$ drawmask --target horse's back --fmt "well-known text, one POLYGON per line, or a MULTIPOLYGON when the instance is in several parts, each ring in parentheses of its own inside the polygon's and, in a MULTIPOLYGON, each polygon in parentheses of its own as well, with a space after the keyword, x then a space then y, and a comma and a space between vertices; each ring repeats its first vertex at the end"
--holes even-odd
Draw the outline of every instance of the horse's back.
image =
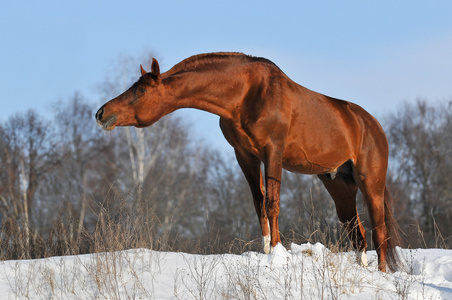
POLYGON ((294 171, 304 173, 317 174, 333 170, 349 160, 356 162, 363 152, 371 148, 387 148, 386 136, 377 120, 361 107, 354 103, 330 97, 302 88, 301 93, 291 100, 293 108, 291 116, 290 127, 286 140, 286 148, 284 154, 285 168, 294 171))

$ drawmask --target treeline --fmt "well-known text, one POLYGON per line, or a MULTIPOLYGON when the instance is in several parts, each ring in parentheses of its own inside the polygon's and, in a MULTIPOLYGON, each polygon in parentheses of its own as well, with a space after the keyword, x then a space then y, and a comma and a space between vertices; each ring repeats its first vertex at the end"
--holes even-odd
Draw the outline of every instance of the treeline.
MULTIPOLYGON (((258 250, 260 246, 260 232, 248 186, 234 159, 225 157, 211 147, 196 140, 187 122, 171 115, 164 118, 154 125, 145 129, 119 128, 106 134, 95 125, 94 114, 97 107, 77 93, 69 99, 55 104, 50 118, 44 117, 33 111, 15 115, 0 124, 0 210, 1 214, 0 259, 33 258, 54 255, 74 254, 142 247, 164 250, 211 253, 216 252, 238 252, 248 249, 258 250)), ((391 156, 388 180, 394 203, 394 213, 400 224, 407 247, 447 247, 451 245, 452 223, 452 103, 430 105, 423 100, 413 104, 403 106, 397 113, 385 116, 381 120, 389 139, 391 156)), ((284 243, 314 241, 341 241, 344 236, 337 218, 333 202, 319 181, 314 177, 285 172, 283 176, 280 227, 284 243)), ((103 101, 109 99, 126 89, 138 76, 130 69, 140 64, 134 59, 123 59, 98 90, 103 101)), ((366 207, 359 201, 364 223, 368 225, 366 207)))
POLYGON ((388 176, 395 204, 395 213, 406 235, 406 241, 414 246, 429 247, 450 247, 452 243, 451 237, 452 233, 452 101, 444 103, 430 104, 425 101, 418 101, 414 104, 407 104, 396 112, 383 119, 383 124, 389 139, 390 151, 390 167, 388 176), (416 235, 417 240, 413 240, 416 235))

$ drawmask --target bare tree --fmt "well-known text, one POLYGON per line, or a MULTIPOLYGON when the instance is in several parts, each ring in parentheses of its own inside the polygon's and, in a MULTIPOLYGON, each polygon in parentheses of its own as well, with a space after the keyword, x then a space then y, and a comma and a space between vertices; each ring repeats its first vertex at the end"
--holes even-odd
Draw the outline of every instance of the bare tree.
MULTIPOLYGON (((181 238, 189 237, 193 238, 204 222, 199 219, 204 208, 202 203, 207 196, 201 192, 208 189, 207 173, 209 168, 208 153, 203 153, 204 149, 190 141, 186 122, 173 116, 169 115, 150 127, 142 129, 131 127, 122 128, 118 131, 112 133, 115 138, 124 142, 117 143, 116 150, 117 163, 121 172, 117 182, 122 190, 134 190, 132 199, 136 204, 136 210, 142 210, 145 205, 159 221, 159 226, 155 234, 159 236, 163 245, 167 245, 171 235, 181 238), (201 226, 194 226, 194 224, 201 224, 201 226)), ((141 63, 146 68, 150 68, 153 57, 149 54, 139 58, 121 57, 118 64, 113 67, 104 83, 100 86, 99 90, 104 101, 120 94, 139 78, 139 67, 141 63)))
MULTIPOLYGON (((164 130, 172 123, 167 118, 165 123, 160 126, 145 130, 132 127, 122 128, 122 135, 126 137, 128 148, 128 158, 130 166, 130 174, 133 181, 132 182, 136 187, 136 195, 139 202, 142 198, 142 187, 145 179, 145 175, 155 163, 155 157, 151 154, 161 150, 162 141, 158 140, 166 134, 155 134, 159 131, 164 130), (151 144, 150 139, 155 139, 151 144)), ((153 57, 149 54, 137 59, 129 56, 120 56, 118 64, 114 65, 108 73, 106 80, 98 87, 103 101, 105 101, 121 93, 131 86, 133 82, 139 78, 139 66, 141 64, 149 68, 153 57)))
POLYGON ((32 213, 35 202, 35 195, 42 175, 48 167, 47 161, 47 157, 52 145, 49 137, 50 128, 45 125, 45 121, 38 116, 36 112, 30 110, 24 114, 19 114, 10 118, 3 128, 2 133, 2 166, 6 176, 2 182, 1 192, 2 208, 3 215, 9 216, 21 221, 25 234, 25 257, 30 257, 29 249, 29 245, 31 237, 30 230, 30 224, 33 219, 32 213))
POLYGON ((332 241, 336 242, 336 236, 339 223, 333 201, 321 182, 317 177, 287 172, 284 172, 284 185, 282 189, 281 210, 285 212, 285 215, 281 214, 283 219, 281 222, 282 226, 282 231, 285 236, 291 236, 291 241, 303 242, 310 241, 319 241, 325 243, 332 241), (326 235, 330 240, 325 240, 326 235))
POLYGON ((99 182, 99 175, 105 171, 105 166, 113 162, 104 159, 111 146, 110 142, 98 129, 92 118, 94 108, 86 102, 79 93, 75 93, 73 97, 67 102, 59 102, 54 105, 55 111, 54 123, 56 128, 60 147, 59 152, 60 156, 59 161, 58 179, 62 180, 59 186, 63 192, 60 191, 57 195, 65 197, 63 203, 70 203, 78 212, 78 218, 77 227, 70 231, 75 233, 75 237, 78 241, 82 230, 86 213, 87 197, 93 194, 95 189, 94 182, 99 182), (102 161, 102 168, 98 168, 102 161))
POLYGON ((229 161, 218 154, 214 154, 211 161, 212 164, 209 178, 212 184, 212 189, 207 206, 206 212, 207 226, 207 237, 210 241, 215 240, 220 244, 224 244, 237 238, 247 240, 257 238, 260 229, 249 187, 236 161, 231 158, 229 161))
POLYGON ((414 105, 406 105, 396 114, 391 115, 387 121, 391 157, 390 164, 390 175, 392 181, 398 182, 399 190, 404 190, 404 198, 409 198, 408 211, 420 225, 425 234, 428 244, 434 247, 438 229, 448 236, 452 235, 451 227, 452 205, 452 172, 452 126, 452 101, 446 104, 430 105, 425 101, 420 100, 414 105))

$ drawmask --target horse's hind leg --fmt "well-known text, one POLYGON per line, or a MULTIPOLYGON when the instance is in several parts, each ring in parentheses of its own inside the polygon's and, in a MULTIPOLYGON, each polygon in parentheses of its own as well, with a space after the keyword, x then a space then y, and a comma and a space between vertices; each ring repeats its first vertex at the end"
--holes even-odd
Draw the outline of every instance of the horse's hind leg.
POLYGON ((261 161, 255 157, 247 153, 243 153, 235 150, 236 157, 238 162, 247 181, 250 187, 256 212, 257 214, 262 232, 263 240, 263 249, 266 254, 270 253, 271 249, 270 244, 270 231, 265 200, 265 191, 262 174, 260 167, 261 161))
POLYGON ((385 220, 384 194, 386 185, 385 180, 386 178, 385 169, 378 170, 374 167, 371 171, 369 169, 361 170, 355 170, 355 177, 358 185, 364 197, 369 213, 372 229, 372 238, 377 252, 379 264, 379 270, 385 272, 386 270, 386 255, 388 243, 388 238, 389 238, 385 220))
POLYGON ((343 177, 339 175, 332 180, 325 175, 318 175, 334 201, 336 209, 339 219, 347 229, 349 237, 354 247, 357 251, 358 258, 363 265, 367 266, 366 246, 365 231, 359 218, 356 205, 356 196, 358 187, 351 176, 343 177))

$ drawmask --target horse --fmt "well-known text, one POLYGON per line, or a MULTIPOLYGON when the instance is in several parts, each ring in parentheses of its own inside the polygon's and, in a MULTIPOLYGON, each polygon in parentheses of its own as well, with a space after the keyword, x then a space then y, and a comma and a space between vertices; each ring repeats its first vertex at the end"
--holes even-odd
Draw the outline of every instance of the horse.
POLYGON ((385 133, 377 120, 357 104, 333 98, 310 90, 292 81, 278 66, 268 59, 237 53, 221 52, 195 55, 180 62, 166 72, 161 73, 158 61, 153 57, 150 72, 145 71, 140 64, 141 77, 125 92, 104 104, 95 115, 98 126, 104 130, 112 130, 117 126, 134 126, 140 128, 150 126, 164 116, 180 108, 195 108, 220 116, 220 127, 225 138, 234 149, 237 161, 249 185, 262 234, 263 250, 268 255, 280 241, 278 218, 280 211, 280 191, 282 170, 318 176, 334 201, 339 220, 347 229, 348 235, 361 263, 367 267, 365 230, 358 215, 356 204, 357 190, 361 191, 370 216, 372 237, 377 252, 379 270, 385 272, 387 267, 391 270, 396 270, 399 263, 396 247, 399 242, 397 224, 391 210, 390 197, 386 183, 386 175, 388 164, 388 143, 385 133))

